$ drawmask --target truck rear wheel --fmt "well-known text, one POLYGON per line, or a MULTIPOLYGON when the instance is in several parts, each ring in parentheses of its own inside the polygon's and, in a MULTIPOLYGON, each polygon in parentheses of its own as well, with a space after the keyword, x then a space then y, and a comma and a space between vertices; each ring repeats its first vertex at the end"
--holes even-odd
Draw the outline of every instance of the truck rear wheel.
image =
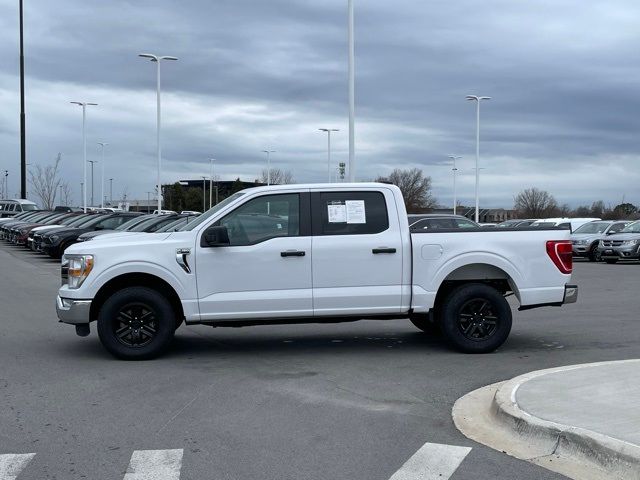
POLYGON ((464 285, 453 290, 444 300, 442 306, 441 328, 446 339, 457 350, 467 353, 488 353, 494 351, 505 342, 510 332, 512 324, 512 316, 510 306, 502 294, 495 289, 485 284, 474 283, 464 285))
POLYGON ((118 291, 107 299, 100 310, 97 323, 99 337, 102 344, 111 354, 120 359, 133 360, 142 360, 154 358, 166 351, 174 336, 176 321, 176 315, 169 301, 155 290, 144 287, 130 287, 118 291))

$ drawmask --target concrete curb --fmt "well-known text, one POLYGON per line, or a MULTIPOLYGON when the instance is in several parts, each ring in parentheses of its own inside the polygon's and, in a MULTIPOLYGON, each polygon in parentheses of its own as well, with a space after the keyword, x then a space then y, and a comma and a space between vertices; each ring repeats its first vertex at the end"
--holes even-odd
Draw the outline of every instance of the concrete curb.
POLYGON ((525 383, 540 376, 577 369, 590 368, 604 365, 637 362, 640 369, 640 360, 629 360, 620 362, 603 362, 556 368, 532 372, 502 383, 493 385, 474 391, 458 400, 454 406, 453 415, 456 426, 468 437, 518 458, 529 461, 576 479, 619 479, 623 480, 640 479, 640 447, 636 445, 582 428, 551 422, 532 415, 521 408, 517 401, 517 391, 525 383), (477 410, 482 403, 483 418, 478 418, 477 410))

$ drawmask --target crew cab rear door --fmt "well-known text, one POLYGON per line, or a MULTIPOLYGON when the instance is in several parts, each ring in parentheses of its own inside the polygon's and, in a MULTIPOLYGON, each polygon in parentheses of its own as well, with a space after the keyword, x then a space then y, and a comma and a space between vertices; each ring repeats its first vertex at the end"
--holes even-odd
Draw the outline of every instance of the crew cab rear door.
POLYGON ((398 218, 393 195, 390 190, 355 189, 351 190, 341 189, 311 192, 312 216, 312 268, 314 316, 324 316, 362 314, 391 314, 400 312, 402 297, 402 243, 398 218))

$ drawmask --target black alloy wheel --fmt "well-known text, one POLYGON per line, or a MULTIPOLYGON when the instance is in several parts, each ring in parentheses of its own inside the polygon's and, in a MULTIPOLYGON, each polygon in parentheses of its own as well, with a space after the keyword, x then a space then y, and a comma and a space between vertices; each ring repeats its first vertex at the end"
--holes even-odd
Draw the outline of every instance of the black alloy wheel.
POLYGON ((117 340, 125 346, 131 348, 136 348, 145 346, 152 342, 157 333, 156 313, 151 306, 144 303, 137 302, 135 303, 127 304, 120 308, 112 323, 112 330, 117 340))
POLYGON ((490 285, 479 283, 468 283, 455 288, 442 300, 440 325, 442 332, 448 343, 458 350, 467 353, 488 353, 494 351, 504 343, 508 337, 512 327, 512 315, 510 306, 503 294, 490 285))
POLYGON ((459 310, 458 317, 458 328, 464 337, 473 341, 483 341, 495 334, 497 330, 499 319, 494 312, 495 308, 490 301, 484 298, 477 298, 466 301, 459 310))
POLYGON ((154 358, 165 352, 169 347, 174 336, 177 323, 177 318, 175 310, 166 296, 154 289, 135 286, 124 288, 110 295, 100 309, 98 316, 98 335, 103 346, 115 357, 128 360, 141 360, 154 358))
POLYGON ((588 257, 589 261, 593 262, 597 262, 601 261, 601 255, 598 249, 598 245, 596 242, 591 248, 588 254, 588 257))

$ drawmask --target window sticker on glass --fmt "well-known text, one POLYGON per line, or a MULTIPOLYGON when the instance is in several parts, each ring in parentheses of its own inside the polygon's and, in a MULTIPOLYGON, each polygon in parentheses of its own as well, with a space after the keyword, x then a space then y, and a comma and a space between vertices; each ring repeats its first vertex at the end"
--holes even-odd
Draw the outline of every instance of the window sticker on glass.
POLYGON ((328 223, 347 223, 347 216, 346 205, 339 203, 331 203, 327 205, 328 213, 328 223))
POLYGON ((346 200, 346 222, 349 224, 365 224, 366 220, 365 201, 363 200, 346 200))

